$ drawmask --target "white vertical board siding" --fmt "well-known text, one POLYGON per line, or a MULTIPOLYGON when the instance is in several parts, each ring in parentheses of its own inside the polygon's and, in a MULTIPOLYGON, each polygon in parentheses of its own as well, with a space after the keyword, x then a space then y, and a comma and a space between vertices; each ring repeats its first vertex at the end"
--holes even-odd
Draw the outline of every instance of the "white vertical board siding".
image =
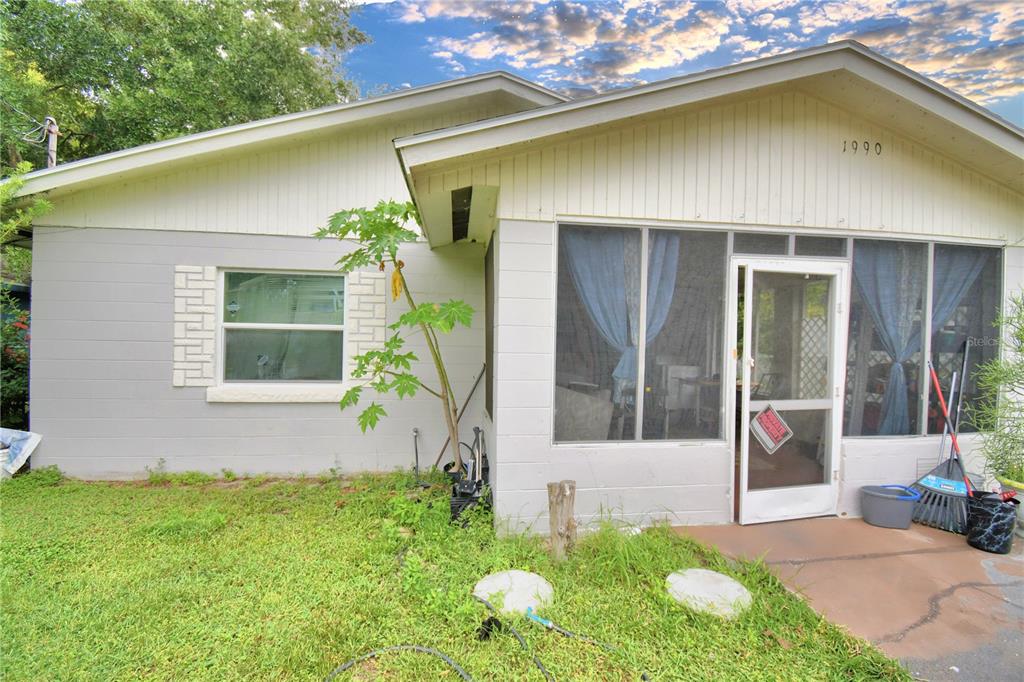
POLYGON ((501 220, 497 234, 496 283, 497 309, 495 347, 496 378, 495 405, 496 485, 495 504, 500 526, 509 531, 548 532, 546 483, 569 478, 577 481, 576 512, 582 523, 592 523, 604 516, 644 525, 660 519, 676 524, 728 523, 731 519, 730 496, 732 457, 725 443, 684 445, 653 442, 586 446, 552 445, 552 412, 556 291, 555 223, 501 220))
MULTIPOLYGON (((787 92, 742 102, 710 107, 559 140, 532 151, 511 151, 458 163, 476 166, 497 166, 500 179, 499 217, 511 219, 552 221, 561 215, 572 215, 889 231, 943 236, 1003 239, 1022 232, 1024 197, 933 151, 802 92, 787 92), (858 153, 852 153, 852 141, 858 141, 858 153), (865 139, 869 144, 869 154, 862 152, 865 139)), ((456 187, 441 170, 417 178, 418 186, 449 192, 456 187)))
MULTIPOLYGON (((88 478, 142 477, 162 459, 168 471, 199 470, 214 473, 225 467, 240 473, 296 474, 321 472, 333 468, 346 472, 412 467, 413 459, 412 427, 419 428, 421 464, 430 465, 447 435, 437 399, 424 392, 403 401, 369 391, 364 398, 383 404, 388 414, 373 432, 361 433, 355 421, 358 408, 340 412, 336 403, 277 404, 207 402, 206 387, 172 387, 175 264, 235 268, 330 271, 345 247, 339 243, 296 237, 237 235, 116 229, 64 229, 40 227, 35 230, 33 252, 31 388, 31 427, 44 437, 33 457, 34 466, 56 465, 69 475, 88 478)), ((460 245, 435 252, 418 243, 402 251, 410 287, 420 302, 462 298, 479 311, 483 305, 483 258, 479 245, 460 245)), ((483 315, 476 315, 472 328, 459 328, 441 341, 459 401, 465 397, 483 364, 483 315)), ((436 384, 433 366, 419 336, 411 334, 407 347, 422 359, 413 368, 428 386, 436 384)), ((461 423, 466 434, 482 419, 483 391, 479 389, 461 423)), ((394 322, 407 306, 403 301, 387 304, 387 322, 394 322)))
POLYGON ((490 117, 505 112, 496 108, 476 108, 449 115, 371 126, 327 134, 321 138, 296 144, 252 151, 196 166, 187 166, 152 177, 111 183, 55 198, 53 212, 36 221, 36 225, 269 234, 308 236, 332 214, 340 209, 373 205, 382 199, 408 200, 409 194, 392 142, 394 138, 490 117))

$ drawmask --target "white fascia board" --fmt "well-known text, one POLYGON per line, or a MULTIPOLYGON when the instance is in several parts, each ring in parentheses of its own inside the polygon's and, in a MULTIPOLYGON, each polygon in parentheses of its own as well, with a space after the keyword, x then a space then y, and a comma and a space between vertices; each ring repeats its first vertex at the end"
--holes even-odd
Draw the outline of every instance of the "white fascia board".
POLYGON ((877 59, 864 60, 860 58, 848 66, 849 71, 891 92, 1019 158, 1024 159, 1024 131, 974 103, 950 91, 895 63, 886 64, 877 59), (908 76, 921 87, 906 87, 908 76))
POLYGON ((139 171, 173 161, 224 151, 251 144, 282 140, 295 135, 367 121, 374 118, 402 113, 412 108, 445 103, 453 99, 501 91, 541 106, 565 101, 564 97, 516 76, 503 72, 489 72, 465 78, 399 91, 378 97, 265 119, 139 146, 33 172, 28 174, 18 196, 28 195, 139 171))
POLYGON ((852 41, 846 41, 744 63, 598 96, 474 123, 398 139, 394 142, 407 168, 423 165, 643 114, 844 69, 887 88, 1017 156, 1024 150, 1024 132, 985 109, 852 41))

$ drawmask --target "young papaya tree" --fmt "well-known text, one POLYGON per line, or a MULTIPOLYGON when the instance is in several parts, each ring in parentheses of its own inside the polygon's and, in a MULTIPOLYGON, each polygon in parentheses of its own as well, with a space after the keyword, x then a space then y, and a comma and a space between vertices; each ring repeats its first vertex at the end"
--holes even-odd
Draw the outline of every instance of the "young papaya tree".
MULTIPOLYGON (((374 208, 357 208, 340 211, 330 216, 326 227, 320 228, 314 235, 321 239, 334 237, 357 247, 336 261, 340 271, 345 274, 374 265, 382 272, 390 271, 390 290, 393 301, 403 296, 409 308, 389 327, 391 334, 380 348, 355 356, 352 377, 361 381, 346 391, 339 404, 342 410, 356 406, 367 387, 379 394, 395 393, 400 399, 413 396, 422 389, 439 399, 454 456, 456 471, 462 468, 459 446, 457 402, 440 347, 440 335, 448 334, 458 325, 471 326, 474 310, 462 300, 451 299, 445 302, 415 302, 407 284, 404 262, 398 257, 401 245, 417 241, 418 233, 408 227, 420 221, 412 202, 380 201, 374 208), (418 361, 416 354, 405 349, 409 335, 422 334, 436 372, 436 385, 430 386, 413 373, 412 363, 418 361)), ((377 402, 369 402, 356 419, 362 431, 373 429, 386 414, 385 408, 377 402)))

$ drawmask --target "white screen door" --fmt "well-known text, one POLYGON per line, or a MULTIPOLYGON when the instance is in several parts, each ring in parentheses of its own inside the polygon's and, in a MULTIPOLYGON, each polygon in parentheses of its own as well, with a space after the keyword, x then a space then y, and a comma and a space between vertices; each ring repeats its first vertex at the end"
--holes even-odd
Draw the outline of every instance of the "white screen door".
POLYGON ((743 323, 735 333, 736 340, 738 398, 739 522, 745 524, 835 514, 838 495, 838 472, 845 362, 847 263, 792 259, 734 258, 732 272, 736 316, 743 323))

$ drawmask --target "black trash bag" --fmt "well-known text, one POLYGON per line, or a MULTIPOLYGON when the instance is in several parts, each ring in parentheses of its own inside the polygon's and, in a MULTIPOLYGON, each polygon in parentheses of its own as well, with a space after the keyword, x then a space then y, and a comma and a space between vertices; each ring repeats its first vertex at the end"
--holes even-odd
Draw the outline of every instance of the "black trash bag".
POLYGON ((967 543, 973 547, 990 553, 1007 554, 1011 550, 1019 500, 1015 499, 1003 501, 998 494, 976 492, 968 498, 967 543))

